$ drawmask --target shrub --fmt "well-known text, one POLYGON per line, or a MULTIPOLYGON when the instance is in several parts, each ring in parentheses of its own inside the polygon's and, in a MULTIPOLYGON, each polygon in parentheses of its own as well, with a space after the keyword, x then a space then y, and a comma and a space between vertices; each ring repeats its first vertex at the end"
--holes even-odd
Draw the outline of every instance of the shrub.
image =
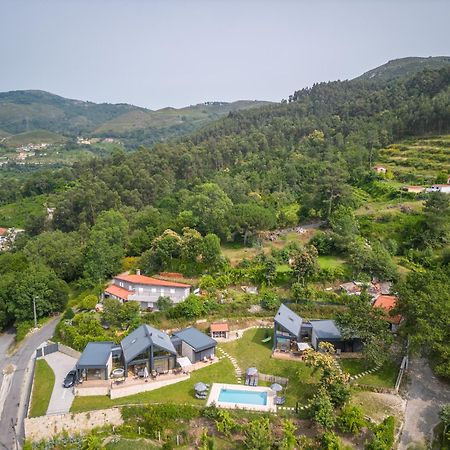
POLYGON ((35 324, 31 321, 25 321, 18 323, 16 326, 16 342, 19 342, 23 340, 34 325, 35 324))
POLYGON ((391 450, 394 442, 395 436, 395 420, 393 416, 389 416, 380 424, 374 427, 374 434, 372 439, 365 444, 364 449, 367 450, 391 450))
POLYGON ((364 426, 365 422, 363 412, 361 408, 357 406, 352 405, 348 405, 343 408, 339 417, 338 418, 338 424, 340 429, 344 432, 348 432, 354 434, 358 434, 364 426))
POLYGON ((271 292, 265 292, 262 296, 260 302, 260 304, 262 308, 270 311, 275 310, 280 306, 281 302, 277 295, 275 293, 271 292))
POLYGON ((310 411, 310 415, 313 420, 324 428, 327 429, 332 428, 335 422, 334 414, 333 405, 329 396, 325 390, 321 390, 314 396, 311 404, 310 411))
POLYGON ((330 431, 325 433, 324 434, 321 439, 321 444, 320 448, 323 450, 342 450, 343 448, 340 438, 334 433, 334 432, 330 431))

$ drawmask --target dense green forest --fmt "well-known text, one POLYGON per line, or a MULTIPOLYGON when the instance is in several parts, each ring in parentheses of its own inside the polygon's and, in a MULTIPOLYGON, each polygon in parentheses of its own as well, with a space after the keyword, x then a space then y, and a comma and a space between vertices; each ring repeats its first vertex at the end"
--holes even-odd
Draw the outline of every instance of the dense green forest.
MULTIPOLYGON (((26 234, 17 239, 15 251, 0 255, 0 326, 30 320, 33 312, 27 307, 33 296, 38 295, 38 312, 41 317, 64 309, 68 301, 69 287, 76 290, 94 288, 122 269, 124 257, 141 257, 140 263, 146 274, 164 270, 178 270, 190 275, 213 275, 224 283, 249 281, 268 286, 275 282, 274 264, 285 264, 293 255, 294 267, 289 292, 300 301, 314 294, 307 284, 318 277, 314 262, 318 255, 340 255, 350 262, 350 275, 369 278, 376 277, 398 282, 408 329, 420 347, 426 338, 427 327, 413 327, 414 321, 432 322, 413 298, 408 283, 398 271, 397 259, 408 261, 408 270, 416 270, 423 275, 414 279, 414 292, 423 292, 422 301, 437 292, 435 309, 442 318, 439 328, 439 343, 432 346, 439 373, 449 376, 448 337, 448 304, 445 293, 448 282, 450 204, 448 196, 438 194, 426 197, 423 209, 374 221, 356 215, 356 211, 372 199, 395 201, 401 194, 399 190, 392 189, 371 170, 381 149, 406 137, 450 133, 450 67, 438 70, 426 70, 409 77, 386 80, 361 80, 321 83, 293 93, 285 102, 242 111, 236 111, 188 136, 128 153, 118 149, 110 157, 91 159, 61 170, 36 172, 22 177, 12 175, 0 181, 1 205, 38 199, 42 207, 26 217, 26 234), (231 268, 220 252, 220 243, 258 245, 259 231, 294 226, 303 221, 322 221, 327 225, 303 248, 285 248, 283 253, 243 262, 240 268, 231 268), (48 217, 42 198, 48 206, 56 207, 52 218, 48 217)), ((225 307, 209 300, 201 305, 190 299, 194 317, 225 307)), ((276 303, 269 293, 262 304, 270 311, 276 303)), ((183 310, 173 313, 187 317, 190 311, 183 310)))

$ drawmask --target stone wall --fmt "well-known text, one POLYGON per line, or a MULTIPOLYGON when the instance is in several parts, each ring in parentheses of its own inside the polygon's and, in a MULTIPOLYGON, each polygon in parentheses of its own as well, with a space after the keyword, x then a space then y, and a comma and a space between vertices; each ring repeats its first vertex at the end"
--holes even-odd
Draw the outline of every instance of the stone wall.
POLYGON ((123 424, 123 420, 119 408, 117 408, 73 414, 71 413, 46 416, 25 419, 24 427, 26 439, 33 442, 37 442, 44 439, 48 439, 59 433, 66 431, 71 434, 82 433, 87 433, 94 428, 109 425, 113 425, 117 426, 123 424))

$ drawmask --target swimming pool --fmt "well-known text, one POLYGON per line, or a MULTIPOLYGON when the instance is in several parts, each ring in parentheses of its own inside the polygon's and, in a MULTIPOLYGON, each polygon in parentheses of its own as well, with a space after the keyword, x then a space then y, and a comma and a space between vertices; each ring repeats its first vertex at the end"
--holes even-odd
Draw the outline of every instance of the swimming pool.
POLYGON ((243 390, 230 389, 226 388, 221 388, 218 398, 218 401, 221 402, 237 404, 260 405, 267 405, 267 392, 243 390))
POLYGON ((268 387, 264 386, 258 386, 252 387, 236 384, 213 383, 207 401, 207 406, 215 406, 220 408, 233 409, 243 409, 267 412, 276 412, 276 406, 274 401, 275 397, 275 393, 268 387))

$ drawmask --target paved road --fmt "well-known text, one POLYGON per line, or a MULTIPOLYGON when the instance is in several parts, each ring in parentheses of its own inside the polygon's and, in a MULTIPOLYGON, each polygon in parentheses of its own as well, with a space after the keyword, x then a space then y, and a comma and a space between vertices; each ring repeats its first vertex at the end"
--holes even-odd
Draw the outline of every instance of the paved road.
POLYGON ((55 375, 55 383, 47 412, 47 414, 66 413, 70 410, 74 397, 72 389, 63 388, 63 381, 66 375, 70 370, 74 369, 77 359, 74 358, 60 352, 56 352, 45 356, 45 359, 53 370, 55 375))
MULTIPOLYGON (((17 424, 16 430, 19 442, 23 443, 23 416, 27 412, 23 409, 27 406, 26 395, 24 401, 21 401, 21 397, 24 378, 31 358, 34 354, 37 347, 52 336, 59 318, 53 319, 43 327, 28 337, 22 344, 18 351, 12 356, 7 356, 7 350, 14 337, 11 331, 0 336, 0 371, 12 365, 15 367, 11 382, 5 396, 2 414, 0 418, 0 449, 14 450, 15 446, 15 440, 14 433, 11 426, 11 420, 17 424)), ((3 385, 3 375, 1 381, 3 385)))
POLYGON ((409 381, 407 401, 405 416, 405 422, 398 450, 406 450, 411 443, 425 443, 430 439, 433 428, 440 422, 438 416, 441 406, 446 403, 450 402, 450 386, 442 382, 435 377, 426 360, 421 358, 410 361, 409 370, 409 381))

